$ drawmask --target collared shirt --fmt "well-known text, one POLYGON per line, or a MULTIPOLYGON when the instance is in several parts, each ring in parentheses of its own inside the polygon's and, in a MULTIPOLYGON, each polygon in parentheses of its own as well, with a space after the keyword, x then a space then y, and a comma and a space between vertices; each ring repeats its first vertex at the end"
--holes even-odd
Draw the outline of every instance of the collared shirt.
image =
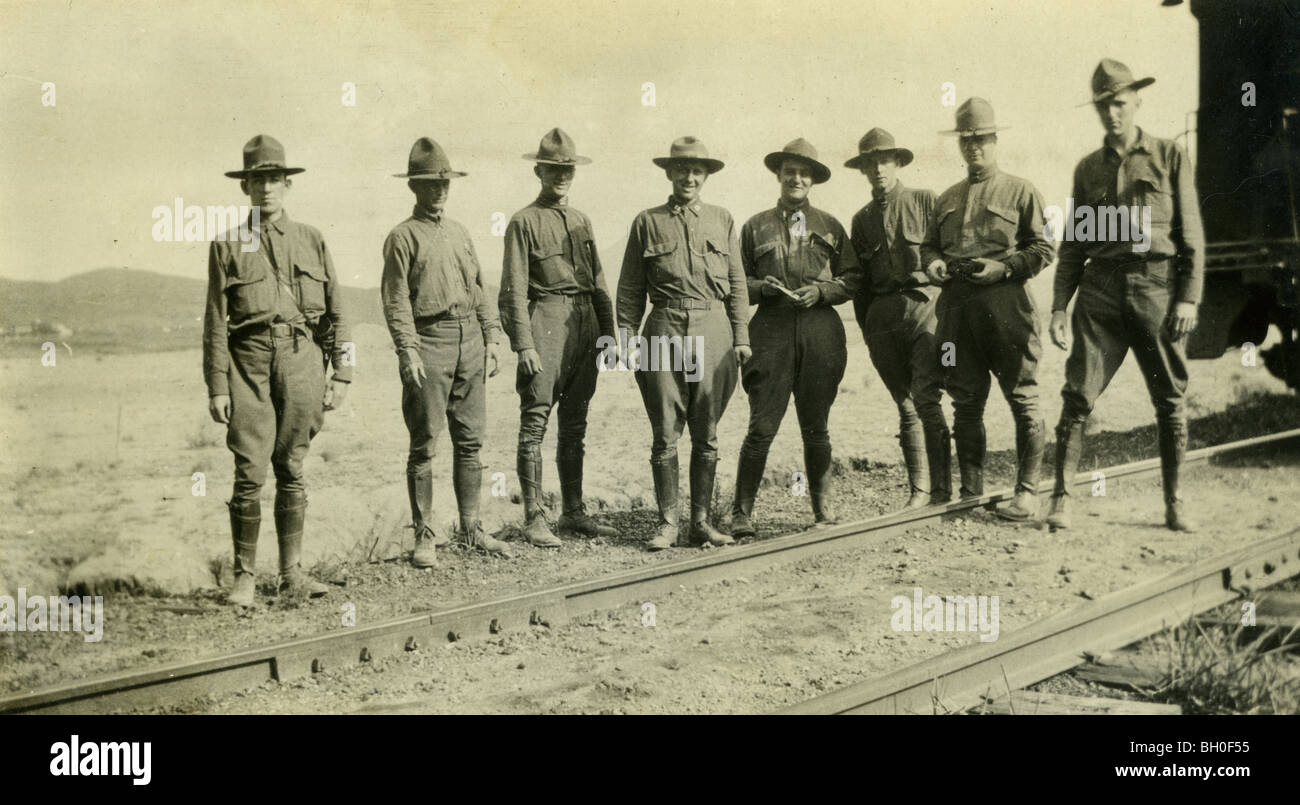
MULTIPOLYGON (((1176 301, 1195 303, 1200 301, 1204 277, 1204 238, 1193 171, 1182 147, 1172 141, 1148 135, 1139 126, 1137 139, 1124 156, 1106 144, 1080 161, 1074 173, 1072 196, 1075 208, 1091 207, 1094 228, 1099 220, 1098 207, 1136 207, 1142 217, 1150 209, 1149 234, 1143 219, 1141 239, 1149 235, 1146 252, 1135 252, 1131 226, 1124 239, 1117 235, 1103 240, 1077 240, 1076 221, 1063 222, 1070 231, 1062 241, 1054 285, 1053 310, 1065 310, 1080 281, 1086 258, 1097 258, 1122 262, 1146 259, 1173 258, 1177 276, 1176 301)), ((1118 218, 1107 216, 1112 223, 1118 218)))
POLYGON ((743 225, 741 233, 741 255, 747 281, 749 301, 754 304, 783 304, 790 301, 785 297, 763 297, 764 279, 769 276, 777 277, 790 290, 810 285, 816 286, 820 292, 819 304, 834 305, 846 301, 857 293, 861 280, 861 272, 855 253, 841 224, 831 215, 814 207, 805 201, 797 209, 788 209, 783 204, 756 214, 743 225))
POLYGON ((986 258, 1002 261, 1011 271, 1010 281, 1024 281, 1038 274, 1053 258, 1056 249, 1044 236, 1045 210, 1041 196, 1031 183, 1024 179, 1007 174, 993 166, 978 179, 969 176, 946 190, 936 199, 935 208, 921 252, 922 263, 927 266, 935 259, 986 258))
POLYGON ((381 290, 384 314, 397 351, 416 348, 419 342, 414 319, 440 315, 463 316, 475 312, 487 343, 497 343, 499 327, 496 315, 483 289, 481 269, 468 232, 465 227, 441 214, 433 214, 416 206, 411 217, 396 226, 389 234, 383 246, 384 261, 381 290))
POLYGON ((292 221, 284 213, 275 221, 259 221, 257 251, 243 252, 237 228, 211 243, 209 252, 208 281, 204 322, 204 374, 210 397, 229 394, 229 337, 279 321, 287 321, 305 329, 306 325, 315 326, 321 317, 327 317, 333 326, 335 348, 331 356, 335 380, 351 381, 352 366, 344 364, 344 344, 350 341, 347 323, 340 307, 339 285, 329 252, 319 231, 313 227, 292 221))
POLYGON ((498 304, 502 324, 515 352, 534 348, 527 302, 548 295, 565 295, 590 294, 600 333, 613 337, 615 333, 612 302, 606 288, 602 265, 595 247, 591 222, 585 214, 565 204, 541 197, 512 217, 506 229, 502 276, 498 304))
POLYGON ((882 295, 908 288, 918 288, 931 297, 938 291, 925 274, 921 258, 921 248, 937 197, 931 190, 906 188, 901 181, 895 181, 894 185, 880 197, 875 198, 854 215, 851 225, 851 239, 863 268, 864 280, 871 294, 882 295))
POLYGON ((652 305, 661 305, 672 298, 725 303, 735 346, 749 345, 747 318, 747 291, 739 244, 732 217, 726 209, 696 201, 683 207, 671 196, 666 204, 640 212, 631 227, 618 283, 617 314, 619 327, 634 335, 640 330, 647 297, 652 305))

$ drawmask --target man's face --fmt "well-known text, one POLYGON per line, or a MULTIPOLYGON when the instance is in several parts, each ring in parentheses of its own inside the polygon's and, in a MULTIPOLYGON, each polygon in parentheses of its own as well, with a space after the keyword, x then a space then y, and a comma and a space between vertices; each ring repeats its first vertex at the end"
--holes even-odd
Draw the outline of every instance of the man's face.
POLYGON ((986 168, 995 164, 997 138, 995 134, 983 134, 959 137, 959 145, 963 158, 968 165, 975 168, 986 168))
POLYGON ((431 180, 413 180, 408 182, 408 186, 416 196, 418 206, 431 210, 440 210, 444 207, 449 195, 450 179, 433 179, 431 180))
POLYGON ((1140 108, 1141 102, 1136 92, 1128 89, 1118 93, 1109 99, 1098 103, 1094 105, 1102 124, 1108 135, 1125 138, 1132 132, 1134 125, 1134 118, 1136 110, 1140 108))
POLYGON ((895 182, 898 165, 895 155, 891 152, 863 158, 860 164, 860 170, 869 180, 873 188, 880 191, 888 190, 895 182))
POLYGON ((256 174, 241 181, 241 188, 250 199, 251 205, 260 208, 259 217, 272 218, 282 212, 284 197, 291 185, 291 180, 282 173, 268 173, 266 174, 256 174))
POLYGON ((680 162, 672 165, 665 171, 673 186, 673 195, 687 203, 698 200, 701 191, 710 174, 703 164, 696 162, 680 162))
POLYGON ((806 199, 813 184, 812 168, 803 161, 787 159, 782 162, 778 176, 781 188, 781 198, 785 201, 795 205, 800 204, 806 199))
POLYGON ((575 166, 565 166, 546 164, 537 164, 534 171, 541 183, 543 193, 549 197, 558 199, 567 197, 575 174, 575 166))

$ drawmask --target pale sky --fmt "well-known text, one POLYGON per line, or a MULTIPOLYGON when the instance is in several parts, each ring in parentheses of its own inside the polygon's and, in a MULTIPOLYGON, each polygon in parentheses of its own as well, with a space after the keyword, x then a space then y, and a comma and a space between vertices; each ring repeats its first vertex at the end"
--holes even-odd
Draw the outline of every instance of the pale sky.
MULTIPOLYGON (((322 229, 344 284, 377 287, 385 234, 410 213, 413 197, 399 178, 415 138, 433 136, 469 178, 454 180, 448 213, 471 229, 489 285, 500 279, 501 239, 491 232, 493 212, 509 216, 537 195, 530 164, 522 158, 553 125, 567 130, 594 164, 579 169, 570 201, 593 219, 598 247, 621 241, 636 212, 666 199, 669 183, 651 162, 679 135, 698 135, 728 166, 704 188, 703 200, 729 208, 738 224, 777 201, 777 186, 761 157, 800 135, 813 143, 834 175, 811 199, 845 223, 871 195, 865 178, 842 167, 867 129, 881 125, 917 156, 900 175, 905 184, 942 190, 964 175, 955 141, 936 132, 952 127, 955 108, 942 106, 943 82, 955 83, 958 103, 974 94, 993 102, 1002 132, 998 157, 1002 169, 1032 180, 1049 204, 1064 205, 1074 164, 1101 142, 1102 130, 1088 105, 1090 75, 1102 55, 1116 58, 1158 82, 1144 91, 1138 124, 1159 136, 1177 136, 1197 103, 1197 26, 1186 4, 1164 9, 1157 0, 1003 0, 878 3, 836 0, 809 5, 780 0, 659 2, 452 0, 433 3, 336 1, 271 4, 260 2, 0 2, 0 138, 0 277, 53 280, 107 265, 205 277, 205 243, 154 243, 152 209, 163 204, 244 204, 237 182, 222 175, 241 166, 241 146, 258 132, 281 140, 291 165, 304 167, 285 202, 291 217, 322 229), (344 81, 356 84, 356 107, 342 104, 344 81), (42 106, 42 82, 55 84, 55 106, 42 106), (642 105, 644 82, 655 83, 655 106, 642 105)), ((622 254, 601 253, 613 286, 622 254)))

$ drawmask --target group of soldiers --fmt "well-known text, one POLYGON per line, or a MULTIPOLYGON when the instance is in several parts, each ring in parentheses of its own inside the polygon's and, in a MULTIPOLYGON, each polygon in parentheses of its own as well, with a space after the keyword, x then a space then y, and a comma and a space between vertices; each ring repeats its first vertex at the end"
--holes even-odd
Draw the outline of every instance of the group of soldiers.
MULTIPOLYGON (((1066 349, 1066 310, 1076 293, 1048 524, 1070 527, 1070 486, 1077 468, 1085 420, 1129 350, 1135 353, 1156 409, 1168 528, 1192 530, 1178 493, 1179 468, 1186 445, 1186 336, 1194 328, 1203 275, 1203 238, 1190 166, 1181 147, 1136 128, 1137 92, 1155 79, 1138 79, 1121 63, 1104 58, 1092 76, 1092 102, 1106 131, 1103 147, 1081 160, 1073 178, 1075 204, 1150 208, 1150 248, 1139 252, 1127 241, 1065 238, 1058 257, 1047 232, 1043 200, 1032 184, 998 169, 998 127, 991 104, 975 97, 958 107, 954 129, 968 175, 941 194, 904 187, 897 175, 915 156, 881 128, 869 130, 846 165, 869 180, 873 197, 852 219, 850 231, 809 201, 810 191, 832 174, 811 144, 798 138, 762 160, 780 184, 779 202, 736 228, 729 212, 700 200, 706 181, 725 166, 696 137, 681 137, 653 163, 664 170, 672 190, 664 204, 640 212, 632 223, 614 298, 610 298, 589 218, 567 202, 577 166, 588 164, 566 132, 553 128, 530 154, 541 193, 508 222, 496 317, 468 231, 444 214, 452 179, 461 177, 437 142, 423 137, 412 147, 404 177, 416 200, 412 215, 392 230, 383 246, 382 304, 399 360, 403 413, 410 435, 407 483, 415 535, 412 564, 428 568, 450 536, 440 531, 433 501, 431 460, 444 416, 453 446, 453 482, 463 543, 504 555, 509 546, 485 532, 478 518, 486 379, 499 373, 501 329, 517 357, 516 388, 521 402, 517 468, 524 506, 523 539, 538 547, 559 547, 559 535, 610 536, 616 532, 587 513, 583 497, 584 435, 603 356, 600 344, 701 344, 694 367, 649 363, 638 345, 628 355, 652 428, 650 463, 659 516, 651 551, 679 543, 679 437, 691 431, 689 542, 721 546, 754 534, 753 509, 770 447, 793 397, 803 443, 805 472, 815 524, 833 524, 828 417, 847 364, 846 334, 835 306, 851 300, 872 361, 897 406, 912 509, 951 501, 951 444, 955 442, 962 498, 982 496, 986 439, 982 415, 995 377, 1015 419, 1017 474, 1014 500, 997 513, 1008 521, 1033 519, 1046 430, 1038 406, 1039 316, 1025 282, 1058 258, 1049 335, 1066 349), (739 380, 749 397, 750 421, 740 453, 728 534, 718 529, 710 511, 718 458, 716 429, 739 380), (555 409, 561 516, 552 520, 543 502, 541 443, 555 409), (951 433, 940 404, 944 388, 953 400, 951 433)), ((326 411, 343 403, 351 377, 334 267, 318 230, 289 220, 282 208, 292 173, 279 142, 261 135, 244 146, 244 170, 230 172, 260 211, 260 243, 249 253, 217 240, 210 250, 204 360, 212 417, 226 424, 236 467, 230 510, 235 556, 231 603, 250 606, 267 460, 276 472, 275 522, 280 551, 281 592, 315 596, 326 591, 299 567, 306 500, 301 463, 326 411)))

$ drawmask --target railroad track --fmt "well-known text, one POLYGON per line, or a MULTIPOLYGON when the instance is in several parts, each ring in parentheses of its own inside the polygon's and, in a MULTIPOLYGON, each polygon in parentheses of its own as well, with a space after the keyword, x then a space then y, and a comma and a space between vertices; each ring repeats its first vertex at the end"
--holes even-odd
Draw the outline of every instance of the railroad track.
POLYGON ((964 647, 865 682, 850 685, 783 710, 785 714, 925 714, 961 712, 997 696, 1031 685, 1088 661, 1088 656, 1118 649, 1199 614, 1300 574, 1300 527, 1196 563, 1157 580, 1116 592, 999 637, 996 642, 964 647))
MULTIPOLYGON (((365 663, 443 642, 482 637, 538 625, 557 626, 575 617, 644 600, 686 584, 729 578, 829 551, 853 549, 894 538, 915 526, 1010 499, 1012 490, 1002 490, 981 497, 809 531, 675 561, 512 596, 418 614, 198 660, 111 675, 0 698, 0 713, 95 713, 148 708, 249 689, 270 680, 284 681, 323 671, 365 663)), ((1129 599, 1152 584, 1117 593, 984 646, 972 647, 864 684, 851 686, 795 708, 794 712, 934 711, 931 691, 937 678, 947 685, 961 681, 960 691, 952 690, 940 701, 963 702, 983 684, 989 670, 1006 667, 1008 650, 1028 653, 1009 655, 1024 665, 1012 682, 1054 668, 1033 682, 1067 668, 1068 647, 1087 637, 1102 649, 1134 605, 1145 601, 1144 613, 1176 611, 1181 596, 1190 595, 1195 607, 1213 599, 1197 612, 1231 599, 1231 586, 1300 574, 1300 529, 1224 558, 1196 566, 1174 576, 1180 584, 1157 595, 1129 599)), ((1300 428, 1187 452, 1188 466, 1232 452, 1300 437, 1300 428)), ((1158 458, 1102 469, 1108 480, 1159 473, 1158 458)), ((1075 478, 1076 488, 1091 485, 1091 472, 1075 478)))

